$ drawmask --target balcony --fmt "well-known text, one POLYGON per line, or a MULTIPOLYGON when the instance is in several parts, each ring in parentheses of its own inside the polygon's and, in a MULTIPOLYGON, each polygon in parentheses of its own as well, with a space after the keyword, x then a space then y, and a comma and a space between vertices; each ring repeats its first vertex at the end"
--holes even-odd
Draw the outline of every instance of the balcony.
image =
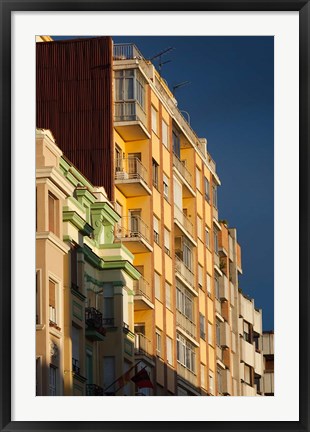
POLYGON ((181 363, 177 362, 177 374, 181 377, 187 382, 194 386, 195 387, 197 387, 197 377, 195 373, 188 369, 184 366, 181 363))
POLYGON ((140 160, 136 157, 129 157, 131 158, 116 159, 115 184, 120 191, 127 197, 135 197, 140 196, 151 195, 151 190, 148 185, 148 176, 147 169, 143 165, 140 160))
POLYGON ((195 323, 191 321, 188 317, 184 315, 179 311, 177 309, 176 314, 176 323, 179 328, 184 331, 189 335, 195 339, 196 339, 196 327, 195 323))
POLYGON ((175 267, 176 275, 192 292, 193 290, 196 296, 197 294, 194 283, 194 275, 191 270, 191 269, 187 267, 185 263, 176 255, 175 256, 175 267))
POLYGON ((86 396, 103 396, 104 394, 103 388, 95 384, 87 384, 86 387, 86 396))
POLYGON ((189 219, 187 217, 183 212, 178 206, 174 205, 174 221, 176 226, 175 233, 176 236, 181 236, 185 234, 194 245, 197 246, 197 244, 194 239, 193 236, 193 226, 189 219))
POLYGON ((226 369, 221 371, 222 383, 222 394, 225 395, 232 395, 232 379, 230 370, 226 369))
POLYGON ((153 358, 152 347, 151 341, 144 335, 141 333, 135 333, 135 356, 139 358, 143 357, 143 359, 147 360, 149 363, 154 364, 153 358))
POLYGON ((231 346, 231 339, 230 335, 231 333, 229 324, 225 321, 220 324, 220 334, 221 346, 224 347, 230 348, 231 346))
POLYGON ((115 239, 116 242, 126 242, 126 246, 133 254, 137 253, 152 252, 153 249, 150 243, 150 233, 149 228, 141 218, 140 216, 132 216, 130 217, 125 217, 121 218, 121 225, 118 225, 116 234, 115 239))
POLYGON ((216 253, 214 253, 214 265, 218 267, 220 270, 220 259, 218 254, 216 253))
POLYGON ((174 154, 173 155, 173 166, 176 170, 176 172, 182 181, 184 186, 184 197, 186 198, 191 197, 196 195, 195 192, 192 187, 192 176, 182 161, 174 154))
POLYGON ((114 105, 115 109, 114 116, 114 125, 116 130, 119 134, 126 142, 133 141, 145 140, 150 138, 150 135, 147 129, 146 124, 147 126, 146 114, 145 112, 137 100, 131 101, 116 101, 114 105))
POLYGON ((103 341, 106 333, 106 329, 103 326, 103 322, 102 313, 96 309, 92 307, 89 307, 85 309, 85 321, 86 325, 85 334, 88 339, 94 341, 103 341))
POLYGON ((229 293, 229 285, 228 278, 223 274, 219 281, 220 287, 219 289, 220 295, 221 300, 230 300, 229 293))
POLYGON ((154 305, 152 301, 152 297, 151 288, 149 284, 146 279, 141 276, 139 280, 138 281, 134 281, 134 295, 135 293, 134 302, 134 309, 135 311, 142 310, 154 309, 154 305))

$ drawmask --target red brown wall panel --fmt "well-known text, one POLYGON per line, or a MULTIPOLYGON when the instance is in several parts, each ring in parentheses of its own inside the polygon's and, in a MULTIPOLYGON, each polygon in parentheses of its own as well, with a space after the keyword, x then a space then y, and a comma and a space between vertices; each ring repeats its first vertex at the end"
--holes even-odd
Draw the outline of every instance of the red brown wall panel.
POLYGON ((113 183, 113 132, 112 69, 112 39, 108 36, 88 39, 80 39, 37 43, 36 58, 36 120, 38 128, 50 129, 64 154, 95 186, 104 186, 110 200, 114 200, 113 183))

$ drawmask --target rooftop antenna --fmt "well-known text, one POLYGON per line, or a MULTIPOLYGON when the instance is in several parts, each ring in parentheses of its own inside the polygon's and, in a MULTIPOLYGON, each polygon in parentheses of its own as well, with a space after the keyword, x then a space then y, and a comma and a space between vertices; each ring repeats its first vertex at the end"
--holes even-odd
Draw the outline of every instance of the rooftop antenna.
POLYGON ((191 84, 191 82, 189 81, 184 81, 180 83, 175 85, 174 87, 173 85, 173 96, 175 96, 175 92, 177 89, 189 84, 191 84))
POLYGON ((168 63, 172 60, 162 61, 162 56, 166 55, 169 52, 175 49, 176 48, 170 47, 166 49, 162 51, 150 58, 151 61, 156 59, 159 58, 159 73, 161 70, 163 65, 168 63))

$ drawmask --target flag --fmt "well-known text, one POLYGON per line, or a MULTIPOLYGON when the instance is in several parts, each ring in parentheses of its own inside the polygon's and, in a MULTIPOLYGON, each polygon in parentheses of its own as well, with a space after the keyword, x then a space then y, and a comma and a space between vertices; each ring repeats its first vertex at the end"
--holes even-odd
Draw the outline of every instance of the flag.
POLYGON ((153 388, 153 386, 149 376, 148 373, 145 368, 143 368, 133 377, 130 379, 140 388, 153 388))
POLYGON ((118 390, 124 386, 125 386, 128 381, 130 381, 130 375, 132 368, 131 368, 120 377, 117 379, 117 383, 119 387, 118 390))

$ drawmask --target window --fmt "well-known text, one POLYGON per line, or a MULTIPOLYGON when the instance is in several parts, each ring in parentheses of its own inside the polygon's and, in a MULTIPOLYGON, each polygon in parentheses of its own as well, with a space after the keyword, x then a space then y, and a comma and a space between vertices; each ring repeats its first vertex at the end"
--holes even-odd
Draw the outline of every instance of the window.
POLYGON ((217 346, 221 346, 220 328, 220 324, 219 321, 216 321, 216 342, 217 346))
POLYGON ((205 366, 206 365, 202 364, 200 366, 200 375, 201 383, 201 387, 206 388, 205 377, 205 366))
POLYGON ((196 368, 195 362, 196 360, 195 346, 184 337, 178 333, 177 334, 177 361, 195 374, 196 368))
POLYGON ((209 321, 208 324, 208 343, 212 346, 214 346, 213 329, 213 326, 209 321))
POLYGON ((217 299, 220 299, 220 289, 219 278, 216 272, 214 274, 214 283, 215 291, 215 295, 217 299))
MULTIPOLYGON (((123 70, 115 71, 115 101, 131 101, 135 100, 144 110, 145 104, 145 81, 142 75, 138 70, 132 69, 123 70)), ((129 117, 135 118, 135 107, 133 106, 127 107, 127 116, 129 112, 130 113, 129 117), (132 110, 128 110, 129 107, 132 110)), ((125 105, 123 105, 123 115, 126 111, 125 105)), ((116 116, 118 117, 117 109, 116 111, 116 116)))
POLYGON ((217 369, 217 379, 218 389, 218 393, 222 393, 222 377, 221 370, 219 369, 217 369))
POLYGON ((56 197, 54 197, 49 191, 48 196, 48 215, 49 231, 54 232, 52 233, 57 234, 57 201, 58 201, 56 197))
POLYGON ((245 364, 244 367, 244 380, 247 384, 251 385, 251 370, 250 366, 249 366, 245 364))
POLYGON ((163 120, 162 121, 162 142, 165 146, 166 147, 168 148, 168 127, 167 123, 163 120))
POLYGON ((214 234, 214 251, 217 255, 218 253, 218 231, 216 227, 214 226, 213 232, 214 234))
POLYGON ((42 271, 38 270, 36 272, 36 324, 40 324, 41 322, 41 272, 42 271))
POLYGON ((159 171, 159 166, 157 162, 153 159, 152 160, 152 178, 153 184, 156 189, 158 189, 159 185, 158 179, 159 171))
POLYGON ((159 226, 159 219, 155 216, 153 216, 153 225, 154 237, 154 241, 158 244, 160 244, 159 226))
POLYGON ((192 248, 185 238, 184 240, 183 238, 183 261, 185 265, 188 269, 192 270, 192 248))
POLYGON ((178 281, 177 282, 176 303, 177 310, 180 312, 189 319, 189 320, 193 322, 194 312, 194 299, 192 294, 178 281))
POLYGON ((218 206, 217 191, 217 186, 215 185, 213 185, 212 190, 213 201, 213 205, 217 210, 218 206))
POLYGON ((197 166, 196 168, 196 189, 201 190, 201 172, 199 168, 197 166))
POLYGON ((213 374, 209 374, 209 390, 210 394, 214 394, 214 378, 213 374))
POLYGON ((122 230, 123 206, 117 201, 116 200, 115 208, 116 212, 121 216, 120 220, 117 222, 116 229, 116 235, 119 236, 117 237, 122 236, 122 230))
POLYGON ((166 338, 167 354, 167 363, 171 365, 173 364, 173 343, 171 338, 167 336, 166 338))
POLYGON ((244 320, 243 327, 243 332, 244 340, 250 343, 251 343, 250 330, 250 325, 246 322, 244 320))
POLYGON ((122 151, 120 147, 115 144, 115 171, 118 172, 122 171, 122 151))
POLYGON ((181 155, 180 154, 180 138, 178 133, 174 130, 173 131, 172 135, 173 141, 173 152, 180 160, 181 155))
POLYGON ((161 300, 161 276, 157 273, 155 271, 154 277, 155 295, 155 297, 159 300, 161 300))
POLYGON ((57 285, 53 280, 49 279, 49 317, 50 323, 55 324, 59 323, 58 322, 58 318, 57 313, 58 313, 57 308, 57 285))
POLYGON ((162 339, 161 334, 159 330, 156 330, 156 352, 157 356, 161 357, 162 351, 162 339))
POLYGON ((111 385, 115 380, 115 357, 113 356, 105 356, 104 355, 102 364, 103 370, 102 376, 103 378, 103 388, 108 388, 108 394, 110 394, 114 395, 114 391, 116 390, 115 384, 111 385))
POLYGON ((170 257, 170 231, 168 231, 165 227, 164 229, 164 247, 165 253, 169 255, 170 257))
POLYGON ((205 228, 205 234, 206 240, 205 238, 206 246, 206 247, 210 248, 210 236, 208 228, 205 228))
MULTIPOLYGON (((174 203, 175 205, 178 209, 176 216, 178 217, 180 212, 182 212, 182 210, 181 210, 183 206, 182 202, 182 185, 174 176, 173 180, 174 186, 174 203)), ((182 218, 182 215, 181 216, 182 218)))
POLYGON ((206 277, 207 293, 210 298, 211 296, 211 276, 207 273, 206 277))
POLYGON ((77 252, 77 248, 73 245, 71 245, 70 254, 71 272, 71 288, 77 290, 78 290, 78 265, 77 252))
POLYGON ((198 215, 197 218, 197 236, 201 239, 203 239, 202 234, 202 220, 198 215))
POLYGON ((171 309, 172 305, 171 290, 171 285, 167 282, 165 282, 166 299, 166 307, 170 309, 171 309))
MULTIPOLYGON (((103 317, 104 325, 113 324, 114 322, 114 294, 113 285, 109 283, 105 283, 103 287, 103 311, 102 315, 103 317)), ((123 306, 123 321, 127 323, 129 321, 126 318, 128 314, 128 300, 129 299, 125 298, 125 294, 124 292, 123 299, 123 303, 125 303, 123 306)))
POLYGON ((52 396, 56 396, 57 394, 57 369, 55 366, 51 365, 50 364, 49 371, 49 395, 52 396))
POLYGON ((203 268, 199 263, 198 266, 198 283, 200 288, 202 289, 203 287, 203 268))
POLYGON ((205 328, 205 317, 204 315, 200 313, 199 315, 200 321, 200 337, 204 340, 206 339, 205 328))
POLYGON ((169 200, 169 180, 168 178, 164 173, 163 178, 163 190, 164 198, 167 200, 169 200))
POLYGON ((210 201, 210 184, 209 180, 205 177, 205 198, 209 203, 210 201))
POLYGON ((152 129, 157 135, 158 133, 158 111, 152 105, 151 110, 151 119, 152 129))
POLYGON ((77 327, 73 326, 72 327, 72 357, 73 371, 76 373, 80 374, 80 331, 77 327))

